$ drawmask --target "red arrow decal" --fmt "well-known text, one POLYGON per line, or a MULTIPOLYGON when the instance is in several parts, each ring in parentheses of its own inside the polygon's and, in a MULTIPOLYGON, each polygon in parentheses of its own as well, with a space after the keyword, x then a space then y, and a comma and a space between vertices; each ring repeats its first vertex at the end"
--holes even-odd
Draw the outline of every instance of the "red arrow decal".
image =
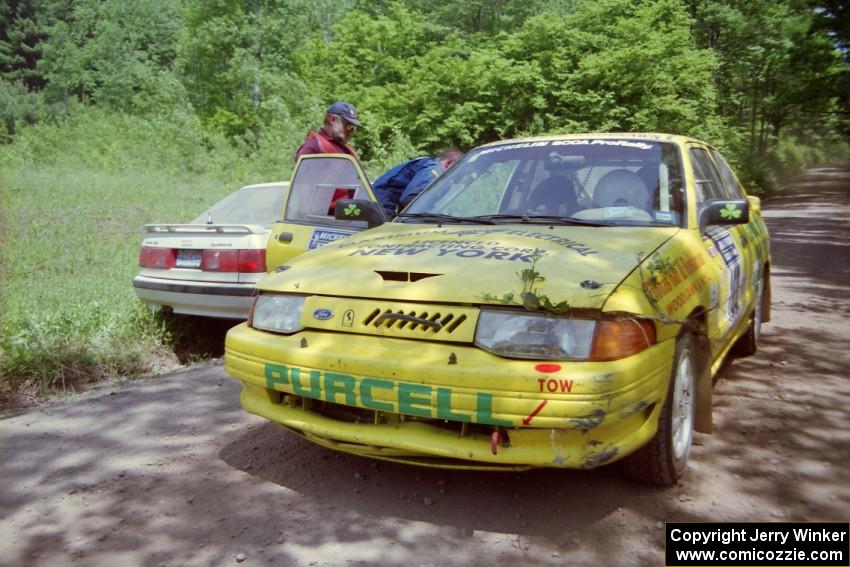
POLYGON ((532 412, 528 417, 523 419, 523 425, 529 425, 533 419, 543 408, 547 404, 547 400, 544 399, 532 412))

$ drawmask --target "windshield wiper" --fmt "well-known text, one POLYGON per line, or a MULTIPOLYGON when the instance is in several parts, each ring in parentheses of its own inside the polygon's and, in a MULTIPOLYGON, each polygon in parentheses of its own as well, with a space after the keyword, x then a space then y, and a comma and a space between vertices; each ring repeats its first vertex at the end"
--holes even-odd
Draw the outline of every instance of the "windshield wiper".
POLYGON ((459 223, 488 224, 497 224, 493 221, 485 216, 481 217, 464 217, 433 213, 402 213, 396 218, 408 218, 424 220, 430 220, 451 223, 459 223))
POLYGON ((568 225, 589 226, 596 227, 613 226, 609 223, 602 223, 595 221, 552 215, 536 215, 504 214, 497 214, 493 215, 483 215, 475 218, 495 221, 502 220, 517 221, 525 223, 564 224, 568 225))

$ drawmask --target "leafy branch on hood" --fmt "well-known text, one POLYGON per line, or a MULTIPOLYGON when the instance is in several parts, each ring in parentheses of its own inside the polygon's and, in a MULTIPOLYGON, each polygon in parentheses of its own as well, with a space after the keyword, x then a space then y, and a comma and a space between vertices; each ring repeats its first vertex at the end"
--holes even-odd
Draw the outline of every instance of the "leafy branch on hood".
POLYGON ((536 248, 533 253, 529 255, 532 261, 531 266, 515 273, 523 286, 520 292, 511 291, 501 296, 485 293, 482 297, 485 301, 496 302, 506 305, 519 305, 530 311, 542 311, 549 314, 564 314, 570 311, 570 304, 566 300, 555 303, 546 295, 539 292, 538 286, 545 281, 545 276, 537 270, 537 262, 547 253, 543 250, 536 248))

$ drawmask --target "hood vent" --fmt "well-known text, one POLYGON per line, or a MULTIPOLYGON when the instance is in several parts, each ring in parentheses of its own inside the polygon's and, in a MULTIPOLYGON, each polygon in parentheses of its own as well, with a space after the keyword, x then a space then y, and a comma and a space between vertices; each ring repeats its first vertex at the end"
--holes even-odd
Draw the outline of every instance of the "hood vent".
POLYGON ((402 282, 416 282, 423 279, 436 276, 443 275, 441 274, 410 272, 384 271, 376 271, 385 281, 402 282))

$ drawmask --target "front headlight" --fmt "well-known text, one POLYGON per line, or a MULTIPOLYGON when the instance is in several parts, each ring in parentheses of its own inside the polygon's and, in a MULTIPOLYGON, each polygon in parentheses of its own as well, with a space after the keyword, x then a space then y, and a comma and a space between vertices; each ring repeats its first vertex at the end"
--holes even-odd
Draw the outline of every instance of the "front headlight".
POLYGON ((501 356, 512 358, 551 360, 585 360, 589 357, 595 325, 595 320, 574 319, 533 314, 519 314, 515 312, 482 309, 478 320, 475 342, 479 347, 501 356))
POLYGON ((250 327, 273 332, 290 334, 303 329, 300 322, 305 296, 278 294, 260 294, 255 300, 249 322, 250 327))
POLYGON ((476 345, 499 356, 536 360, 566 360, 611 361, 634 355, 657 343, 655 324, 650 320, 636 317, 598 320, 580 319, 498 310, 481 309, 475 339, 476 345))

